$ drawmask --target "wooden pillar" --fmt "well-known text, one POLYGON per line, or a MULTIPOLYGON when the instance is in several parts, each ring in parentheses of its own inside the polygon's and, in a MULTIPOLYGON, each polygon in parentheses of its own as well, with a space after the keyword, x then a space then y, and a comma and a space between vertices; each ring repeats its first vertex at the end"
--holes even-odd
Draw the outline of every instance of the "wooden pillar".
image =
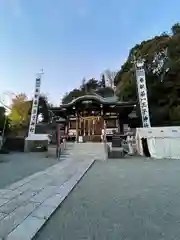
POLYGON ((87 120, 83 119, 83 123, 84 127, 83 125, 84 129, 84 135, 85 137, 86 125, 86 121, 87 120))
POLYGON ((78 122, 79 118, 78 117, 78 113, 76 111, 76 142, 78 142, 79 134, 79 126, 78 122))
POLYGON ((81 118, 79 116, 79 136, 81 136, 82 135, 81 130, 81 126, 82 126, 81 122, 81 118))
POLYGON ((116 125, 118 129, 118 133, 122 132, 120 131, 120 127, 119 116, 117 116, 116 125))
POLYGON ((124 126, 123 121, 120 117, 120 115, 118 115, 118 119, 119 131, 120 133, 124 133, 124 126))
POLYGON ((104 112, 102 108, 101 111, 101 120, 102 124, 101 122, 102 126, 101 134, 102 136, 102 141, 104 141, 105 137, 105 121, 104 112))
POLYGON ((117 118, 116 121, 116 128, 118 129, 118 133, 119 131, 120 126, 119 128, 119 122, 117 118))
POLYGON ((94 135, 94 131, 95 131, 94 127, 95 123, 95 120, 93 118, 92 125, 93 123, 92 128, 92 135, 94 135))
POLYGON ((71 129, 71 124, 70 126, 71 122, 70 124, 70 118, 68 118, 68 129, 71 129))
POLYGON ((68 133, 70 128, 70 121, 69 116, 66 120, 66 134, 68 137, 68 133))
POLYGON ((124 133, 124 125, 122 121, 120 121, 120 132, 123 133, 124 133))
POLYGON ((90 119, 88 119, 88 136, 90 136, 90 119))

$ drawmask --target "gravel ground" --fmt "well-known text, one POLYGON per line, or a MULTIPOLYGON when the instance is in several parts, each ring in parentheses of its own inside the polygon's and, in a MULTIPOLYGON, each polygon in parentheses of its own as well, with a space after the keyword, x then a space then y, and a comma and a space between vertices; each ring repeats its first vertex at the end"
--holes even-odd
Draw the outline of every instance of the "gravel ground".
POLYGON ((57 161, 55 157, 55 153, 54 152, 54 157, 50 150, 49 158, 46 157, 46 153, 15 153, 5 154, 0 154, 0 189, 5 187, 10 184, 39 171, 41 171, 57 163, 57 161))
POLYGON ((134 159, 110 160, 107 162, 96 162, 68 197, 36 236, 35 240, 129 240, 180 240, 180 161, 174 160, 154 160, 139 158, 132 158, 134 159))

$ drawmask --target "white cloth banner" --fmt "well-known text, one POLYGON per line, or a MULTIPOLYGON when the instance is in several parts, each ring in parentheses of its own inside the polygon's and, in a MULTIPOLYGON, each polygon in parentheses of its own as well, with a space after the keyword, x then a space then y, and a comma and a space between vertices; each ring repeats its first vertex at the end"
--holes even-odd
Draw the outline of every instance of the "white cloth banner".
POLYGON ((32 134, 35 134, 35 132, 37 120, 38 111, 39 101, 40 92, 41 80, 40 78, 37 78, 35 84, 35 89, 33 101, 31 113, 31 117, 30 121, 29 128, 28 136, 32 134))
POLYGON ((140 106, 141 114, 142 119, 143 127, 148 127, 152 126, 150 124, 149 109, 148 105, 147 90, 146 85, 145 70, 143 69, 136 69, 136 77, 138 93, 139 102, 140 106))

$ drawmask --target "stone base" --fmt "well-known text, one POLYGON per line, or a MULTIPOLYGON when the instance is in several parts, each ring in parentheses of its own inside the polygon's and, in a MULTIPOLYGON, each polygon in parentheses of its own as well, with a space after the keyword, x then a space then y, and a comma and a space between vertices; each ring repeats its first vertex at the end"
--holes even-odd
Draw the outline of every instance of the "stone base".
POLYGON ((97 150, 98 152, 95 156, 95 160, 105 161, 109 160, 108 159, 109 146, 106 142, 103 142, 99 143, 91 143, 94 144, 94 148, 96 148, 95 152, 97 150))
POLYGON ((120 147, 116 148, 114 147, 110 149, 109 156, 107 157, 112 158, 124 158, 127 153, 124 149, 124 148, 121 147, 120 149, 120 147))
POLYGON ((28 136, 25 140, 24 151, 27 152, 39 152, 48 151, 49 139, 47 135, 43 134, 33 134, 35 135, 28 136))
POLYGON ((79 144, 80 143, 84 142, 83 136, 79 136, 78 139, 79 144))

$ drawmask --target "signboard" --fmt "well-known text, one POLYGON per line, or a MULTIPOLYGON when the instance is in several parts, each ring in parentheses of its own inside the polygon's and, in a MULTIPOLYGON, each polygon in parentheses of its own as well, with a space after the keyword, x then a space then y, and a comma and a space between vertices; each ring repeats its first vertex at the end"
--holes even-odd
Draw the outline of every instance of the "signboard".
POLYGON ((140 106, 141 113, 142 119, 143 127, 151 127, 150 123, 149 110, 148 104, 147 91, 146 85, 145 70, 143 69, 137 69, 136 72, 136 78, 137 82, 138 94, 140 106))
POLYGON ((81 117, 81 116, 79 117, 83 120, 91 121, 92 119, 92 121, 97 120, 95 121, 100 120, 100 116, 95 116, 81 117))
POLYGON ((87 100, 82 102, 84 104, 91 104, 92 102, 92 100, 87 100))
POLYGON ((39 78, 36 79, 35 87, 35 91, 33 101, 31 115, 30 123, 29 128, 28 136, 34 134, 35 134, 35 130, 37 121, 38 108, 39 102, 40 91, 41 79, 39 78))

